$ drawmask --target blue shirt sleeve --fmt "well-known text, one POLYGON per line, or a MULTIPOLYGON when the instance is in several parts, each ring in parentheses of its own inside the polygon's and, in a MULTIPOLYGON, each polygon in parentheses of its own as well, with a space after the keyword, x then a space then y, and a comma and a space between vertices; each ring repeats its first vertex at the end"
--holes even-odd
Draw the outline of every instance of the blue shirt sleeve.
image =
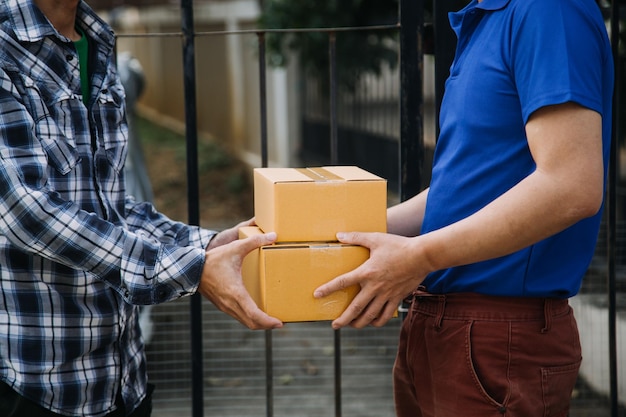
POLYGON ((600 14, 599 8, 592 2, 581 2, 574 0, 569 2, 532 0, 525 2, 518 2, 512 28, 511 65, 519 95, 525 123, 533 112, 544 106, 572 101, 603 114, 602 92, 603 86, 602 64, 606 58, 606 51, 602 50, 604 43, 598 41, 598 37, 606 37, 606 30, 597 24, 603 20, 594 15, 600 14))

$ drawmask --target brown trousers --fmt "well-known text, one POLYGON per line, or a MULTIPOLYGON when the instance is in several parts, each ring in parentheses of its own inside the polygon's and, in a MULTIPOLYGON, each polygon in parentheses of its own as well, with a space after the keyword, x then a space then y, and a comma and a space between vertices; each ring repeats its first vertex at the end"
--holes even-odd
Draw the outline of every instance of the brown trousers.
POLYGON ((417 290, 401 332, 398 354, 394 368, 394 394, 397 417, 567 417, 569 409, 571 394, 576 382, 581 360, 581 351, 576 321, 567 300, 529 298, 495 297, 473 294, 433 295, 417 290))

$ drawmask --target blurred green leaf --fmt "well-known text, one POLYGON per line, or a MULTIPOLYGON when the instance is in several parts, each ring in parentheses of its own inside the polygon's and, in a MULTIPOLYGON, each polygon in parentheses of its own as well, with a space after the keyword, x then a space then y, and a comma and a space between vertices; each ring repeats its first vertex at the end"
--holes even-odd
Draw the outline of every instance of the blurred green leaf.
MULTIPOLYGON (((393 25, 398 22, 398 0, 331 0, 327 1, 301 0, 296 1, 284 0, 265 0, 259 23, 261 28, 268 29, 336 28, 393 25)), ((363 74, 379 74, 383 63, 394 69, 398 62, 397 30, 379 30, 337 31, 336 38, 337 74, 339 87, 353 91, 358 80, 363 74)), ((271 33, 266 36, 267 46, 267 61, 270 65, 283 66, 287 64, 290 53, 298 54, 300 63, 307 72, 317 78, 325 85, 329 85, 329 34, 325 32, 307 32, 305 33, 271 33)))

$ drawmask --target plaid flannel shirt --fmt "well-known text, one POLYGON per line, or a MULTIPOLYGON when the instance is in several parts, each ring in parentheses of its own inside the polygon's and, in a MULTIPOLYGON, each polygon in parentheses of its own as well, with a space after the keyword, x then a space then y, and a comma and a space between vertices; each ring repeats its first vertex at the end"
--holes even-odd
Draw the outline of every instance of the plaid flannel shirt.
POLYGON ((113 61, 114 33, 81 1, 76 22, 90 40, 91 98, 87 106, 82 102, 78 58, 73 42, 57 33, 41 12, 28 0, 0 0, 0 289, 0 378, 22 395, 61 415, 100 416, 115 409, 116 394, 121 393, 127 411, 135 408, 145 396, 146 380, 145 359, 134 305, 160 303, 196 292, 204 262, 205 248, 214 232, 177 223, 156 212, 149 203, 137 204, 125 195, 123 175, 127 141, 124 95, 113 61))

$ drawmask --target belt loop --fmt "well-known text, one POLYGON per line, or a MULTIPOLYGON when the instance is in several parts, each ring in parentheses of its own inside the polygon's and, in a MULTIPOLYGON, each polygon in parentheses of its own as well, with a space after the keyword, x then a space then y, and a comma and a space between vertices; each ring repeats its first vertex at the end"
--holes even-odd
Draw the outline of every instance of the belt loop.
POLYGON ((442 295, 438 297, 438 307, 437 314, 435 322, 435 329, 440 330, 442 326, 442 322, 445 311, 446 299, 446 295, 442 295))
POLYGON ((544 300, 544 328, 541 329, 541 333, 545 333, 549 331, 551 328, 551 319, 552 311, 551 306, 552 304, 550 299, 546 298, 544 300))

